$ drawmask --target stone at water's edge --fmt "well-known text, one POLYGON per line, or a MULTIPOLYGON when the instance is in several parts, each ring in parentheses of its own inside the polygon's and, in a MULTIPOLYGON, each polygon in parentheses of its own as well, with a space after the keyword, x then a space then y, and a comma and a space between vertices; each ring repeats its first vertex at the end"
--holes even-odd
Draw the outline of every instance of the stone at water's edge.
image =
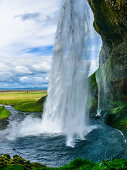
POLYGON ((8 119, 10 115, 10 112, 7 110, 6 110, 4 106, 0 106, 0 130, 1 130, 5 129, 8 124, 9 124, 8 119))
MULTIPOLYGON (((100 108, 109 109, 111 109, 110 110, 106 117, 105 122, 110 125, 114 127, 118 128, 122 130, 127 131, 127 1, 125 0, 88 0, 89 3, 94 13, 94 26, 97 32, 101 35, 103 42, 102 51, 101 49, 99 63, 100 66, 96 73, 100 87, 100 94, 99 92, 100 98, 100 108)), ((91 91, 96 91, 96 87, 94 84, 94 90, 91 91)), ((93 100, 97 100, 95 93, 94 95, 92 95, 96 98, 93 100)))
POLYGON ((8 119, 0 119, 0 130, 2 130, 6 129, 6 128, 9 123, 8 119))

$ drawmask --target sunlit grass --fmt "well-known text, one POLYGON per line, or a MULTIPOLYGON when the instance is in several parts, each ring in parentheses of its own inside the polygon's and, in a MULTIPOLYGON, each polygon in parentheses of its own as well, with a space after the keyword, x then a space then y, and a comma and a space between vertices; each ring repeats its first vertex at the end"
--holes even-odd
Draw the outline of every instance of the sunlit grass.
POLYGON ((0 92, 0 104, 9 105, 11 105, 16 109, 20 111, 29 112, 42 112, 43 110, 43 108, 44 102, 38 102, 39 100, 47 95, 47 92, 45 91, 29 91, 28 93, 26 92, 22 92, 18 91, 20 92, 0 92))
POLYGON ((9 117, 10 116, 10 112, 5 109, 4 106, 0 106, 0 119, 5 119, 9 117))

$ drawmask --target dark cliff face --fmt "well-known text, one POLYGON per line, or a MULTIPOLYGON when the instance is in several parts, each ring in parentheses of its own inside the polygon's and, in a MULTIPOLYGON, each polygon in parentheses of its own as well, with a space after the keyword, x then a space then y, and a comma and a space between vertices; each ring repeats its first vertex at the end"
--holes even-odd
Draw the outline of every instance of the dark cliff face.
POLYGON ((127 1, 125 0, 88 0, 91 7, 94 13, 95 18, 94 22, 94 26, 96 30, 101 36, 103 41, 105 41, 109 46, 115 44, 113 45, 118 44, 123 41, 124 38, 126 37, 123 35, 127 33, 126 29, 127 27, 127 18, 126 20, 127 14, 127 1))
POLYGON ((127 120, 127 0, 88 0, 89 3, 93 11, 94 15, 94 27, 97 32, 101 35, 103 43, 102 49, 100 53, 100 60, 99 58, 100 67, 97 72, 96 74, 100 88, 100 90, 99 94, 101 99, 100 100, 100 107, 110 109, 109 113, 106 117, 106 123, 110 124, 111 125, 120 129, 127 129, 127 121, 125 124, 125 119, 127 120))
MULTIPOLYGON (((106 53, 112 54, 116 53, 115 56, 119 58, 122 54, 123 58, 125 54, 126 56, 127 54, 126 46, 127 44, 127 0, 88 0, 89 3, 93 11, 94 15, 94 27, 97 32, 101 35, 103 42, 104 48, 102 49, 106 52, 105 56, 100 57, 100 61, 105 61, 110 56, 106 53), (118 51, 122 46, 123 50, 118 51), (117 50, 116 52, 116 48, 118 48, 117 50)), ((116 62, 118 61, 116 60, 115 60, 116 62)), ((103 62, 102 63, 99 64, 103 64, 103 62)))

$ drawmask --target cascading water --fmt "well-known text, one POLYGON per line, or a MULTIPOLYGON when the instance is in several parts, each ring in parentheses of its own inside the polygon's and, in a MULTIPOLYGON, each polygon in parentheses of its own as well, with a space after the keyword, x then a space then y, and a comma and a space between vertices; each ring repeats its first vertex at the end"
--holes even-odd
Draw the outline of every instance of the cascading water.
POLYGON ((67 145, 72 145, 75 138, 83 139, 86 134, 93 128, 89 126, 86 105, 87 101, 88 91, 87 81, 89 70, 90 65, 89 58, 90 54, 90 50, 88 50, 90 41, 90 13, 88 4, 87 0, 65 0, 62 9, 56 35, 56 40, 54 48, 52 65, 49 82, 48 97, 45 106, 42 124, 42 127, 45 132, 58 133, 62 133, 67 135, 67 145))
POLYGON ((110 90, 110 89, 108 85, 108 81, 107 83, 106 78, 105 66, 100 66, 98 70, 96 72, 96 80, 98 88, 98 103, 97 116, 102 116, 103 110, 106 114, 106 110, 110 109, 110 98, 111 100, 110 93, 111 95, 110 90))
POLYGON ((90 68, 93 56, 98 56, 99 52, 92 49, 98 49, 98 36, 96 35, 92 25, 93 21, 93 17, 89 6, 87 0, 64 0, 61 12, 56 35, 56 40, 54 48, 52 64, 49 81, 49 86, 47 100, 45 105, 44 112, 42 120, 28 116, 20 122, 16 120, 11 121, 9 126, 0 136, 4 137, 10 140, 12 140, 18 137, 30 136, 32 135, 47 134, 62 134, 66 136, 67 140, 66 144, 73 147, 76 139, 84 139, 85 135, 89 133, 93 128, 96 128, 96 126, 90 126, 89 123, 87 102, 88 94, 88 76, 94 72, 90 68), (97 40, 96 43, 93 41, 97 40))

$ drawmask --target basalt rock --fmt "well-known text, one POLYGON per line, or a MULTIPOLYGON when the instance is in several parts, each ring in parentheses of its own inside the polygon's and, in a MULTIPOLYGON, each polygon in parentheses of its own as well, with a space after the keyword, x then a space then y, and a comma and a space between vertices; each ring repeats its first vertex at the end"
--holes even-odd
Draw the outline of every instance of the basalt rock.
POLYGON ((93 11, 94 15, 94 27, 95 29, 101 36, 103 43, 99 58, 99 68, 96 74, 100 88, 100 107, 105 109, 109 109, 111 113, 107 114, 105 122, 110 125, 125 131, 125 128, 127 131, 127 123, 125 123, 127 119, 127 109, 126 105, 127 101, 127 0, 88 0, 89 3, 93 11))

